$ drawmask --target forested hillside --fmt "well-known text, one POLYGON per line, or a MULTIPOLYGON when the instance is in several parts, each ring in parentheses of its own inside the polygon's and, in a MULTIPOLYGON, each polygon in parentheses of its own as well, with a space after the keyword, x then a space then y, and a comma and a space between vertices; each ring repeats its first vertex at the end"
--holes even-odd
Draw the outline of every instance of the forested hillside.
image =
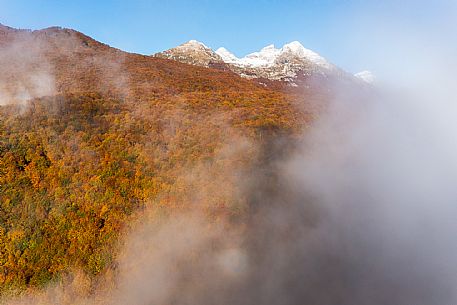
POLYGON ((213 221, 222 218, 240 220, 249 208, 249 198, 241 195, 245 186, 237 177, 254 170, 261 160, 265 146, 277 137, 294 137, 310 124, 329 94, 302 88, 291 92, 278 82, 266 86, 254 81, 243 79, 231 72, 192 66, 165 59, 127 53, 111 48, 72 30, 54 28, 38 31, 21 31, 1 26, 0 31, 0 60, 2 64, 0 114, 0 285, 3 292, 18 288, 41 287, 50 281, 77 268, 92 277, 114 268, 119 238, 134 219, 140 218, 144 209, 155 209, 165 216, 184 209, 200 209, 213 221))

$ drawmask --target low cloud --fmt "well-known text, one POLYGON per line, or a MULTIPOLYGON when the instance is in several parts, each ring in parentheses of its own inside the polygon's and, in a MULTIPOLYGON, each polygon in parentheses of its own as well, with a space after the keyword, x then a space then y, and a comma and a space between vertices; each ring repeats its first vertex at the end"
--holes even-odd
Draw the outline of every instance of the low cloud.
POLYGON ((55 81, 53 67, 45 57, 45 45, 26 33, 25 35, 17 34, 16 38, 11 42, 0 47, 0 65, 1 69, 0 80, 0 105, 12 104, 25 105, 27 101, 36 98, 55 94, 55 81))

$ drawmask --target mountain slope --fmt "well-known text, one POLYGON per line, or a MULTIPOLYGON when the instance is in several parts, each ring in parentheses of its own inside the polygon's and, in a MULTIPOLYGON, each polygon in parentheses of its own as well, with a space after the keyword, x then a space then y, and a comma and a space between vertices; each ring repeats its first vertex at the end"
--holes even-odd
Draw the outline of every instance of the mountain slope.
POLYGON ((294 43, 279 50, 270 48, 249 57, 251 64, 226 64, 228 56, 235 62, 242 61, 219 49, 220 56, 200 43, 192 42, 158 56, 147 56, 124 52, 97 41, 77 31, 56 27, 33 31, 0 26, 0 203, 0 295, 11 290, 41 287, 79 269, 88 277, 90 290, 104 274, 116 273, 117 250, 130 226, 143 218, 146 210, 159 220, 188 210, 207 216, 209 225, 231 222, 242 228, 252 209, 262 201, 257 197, 255 181, 260 177, 271 182, 270 171, 277 159, 291 152, 303 130, 309 126, 335 94, 330 81, 342 82, 342 78, 331 79, 327 74, 314 73, 312 82, 300 87, 289 87, 278 74, 278 80, 270 80, 254 73, 279 73, 276 67, 288 67, 287 73, 297 71, 295 82, 299 83, 301 70, 306 65, 318 72, 334 68, 294 43), (180 62, 172 57, 179 51, 182 56, 180 62), (251 63, 261 61, 266 63, 258 66, 251 63), (239 72, 252 74, 242 78, 239 72), (190 49, 194 57, 186 57, 190 49))
POLYGON ((328 96, 309 91, 299 93, 289 92, 282 87, 266 87, 228 71, 185 64, 172 60, 123 52, 110 47, 74 30, 55 27, 37 31, 17 30, 3 26, 0 30, 0 59, 3 72, 0 76, 0 260, 0 291, 40 287, 75 269, 81 269, 91 278, 115 269, 116 245, 130 225, 147 208, 169 216, 183 209, 196 209, 213 219, 238 215, 246 210, 247 198, 237 196, 246 187, 235 179, 240 172, 252 171, 264 146, 280 135, 292 137, 309 124, 328 96))
POLYGON ((288 109, 297 96, 274 88, 267 88, 240 77, 231 72, 218 69, 206 69, 195 66, 184 65, 175 61, 123 52, 96 41, 76 31, 58 28, 50 28, 45 30, 33 31, 0 30, 1 59, 4 63, 4 72, 0 78, 0 84, 4 89, 4 99, 17 99, 22 102, 29 97, 39 97, 44 95, 89 92, 97 92, 106 96, 124 99, 131 102, 154 100, 172 100, 178 98, 186 102, 194 101, 205 104, 208 99, 207 94, 211 92, 211 107, 227 107, 227 102, 237 100, 240 105, 245 101, 249 101, 249 107, 241 109, 254 113, 273 113, 269 107, 280 109, 288 109), (267 107, 257 107, 269 100, 275 100, 267 107))

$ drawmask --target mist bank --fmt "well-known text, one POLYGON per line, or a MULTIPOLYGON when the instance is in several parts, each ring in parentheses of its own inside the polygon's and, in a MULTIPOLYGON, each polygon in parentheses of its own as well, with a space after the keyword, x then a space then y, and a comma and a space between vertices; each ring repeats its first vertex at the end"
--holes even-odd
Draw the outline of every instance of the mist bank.
MULTIPOLYGON (((443 121, 454 109, 447 107, 449 99, 427 99, 433 93, 429 90, 419 98, 417 92, 381 89, 370 95, 348 92, 343 88, 327 110, 299 140, 276 134, 265 140, 252 167, 234 174, 229 169, 217 178, 223 189, 225 177, 231 177, 237 191, 234 200, 245 204, 237 218, 220 218, 216 221, 199 212, 199 202, 210 202, 217 190, 206 191, 197 183, 192 191, 199 196, 189 211, 158 218, 154 211, 146 212, 130 234, 126 235, 114 274, 102 276, 98 284, 85 289, 80 277, 74 276, 46 290, 18 300, 8 300, 9 304, 211 304, 336 304, 447 304, 455 302, 457 297, 454 287, 457 277, 455 257, 457 253, 454 216, 457 193, 453 187, 457 172, 453 159, 457 149, 451 121, 443 121), (427 111, 429 103, 433 103, 434 112, 427 111)), ((238 147, 237 153, 253 149, 252 142, 238 147)))

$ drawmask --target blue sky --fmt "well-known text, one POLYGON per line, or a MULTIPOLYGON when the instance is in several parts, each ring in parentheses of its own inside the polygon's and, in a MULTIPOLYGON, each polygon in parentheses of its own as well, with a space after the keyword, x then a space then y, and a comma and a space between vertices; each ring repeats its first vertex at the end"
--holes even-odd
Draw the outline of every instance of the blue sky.
POLYGON ((149 54, 175 46, 191 39, 198 39, 214 49, 223 45, 239 57, 272 43, 279 46, 294 40, 302 42, 304 46, 317 52, 336 64, 352 72, 371 68, 370 63, 359 54, 363 48, 376 42, 369 28, 373 26, 372 19, 401 20, 403 26, 415 28, 428 27, 430 22, 438 18, 443 7, 420 0, 416 1, 396 1, 330 0, 259 0, 255 1, 227 0, 212 0, 112 1, 105 0, 93 1, 82 0, 75 1, 40 0, 36 1, 12 0, 0 0, 0 22, 13 27, 37 29, 57 25, 76 29, 103 42, 126 51, 149 54))

